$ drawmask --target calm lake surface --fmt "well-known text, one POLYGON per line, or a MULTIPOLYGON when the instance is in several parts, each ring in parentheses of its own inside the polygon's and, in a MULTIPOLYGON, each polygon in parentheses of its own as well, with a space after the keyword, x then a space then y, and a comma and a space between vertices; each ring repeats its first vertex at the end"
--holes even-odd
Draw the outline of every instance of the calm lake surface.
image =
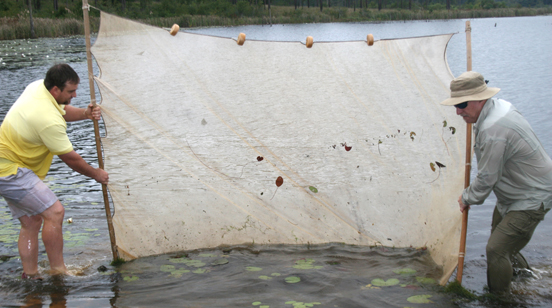
MULTIPOLYGON (((46 181, 66 207, 66 218, 72 218, 74 223, 64 223, 65 255, 68 268, 78 275, 73 277, 53 278, 45 274, 45 282, 27 282, 20 279, 22 269, 17 250, 18 221, 13 221, 4 200, 0 199, 0 307, 111 307, 143 307, 147 306, 180 307, 502 307, 552 307, 552 215, 548 216, 538 227, 532 240, 523 252, 536 274, 532 277, 518 277, 513 284, 513 296, 506 305, 483 301, 461 301, 446 293, 433 282, 441 275, 425 251, 333 245, 310 247, 270 246, 247 246, 189 252, 144 258, 116 267, 110 266, 111 252, 100 185, 74 172, 56 158, 46 181), (377 286, 383 282, 392 286, 377 286)), ((473 69, 482 73, 492 86, 503 89, 497 96, 513 103, 525 116, 532 125, 548 153, 552 156, 552 86, 552 16, 531 17, 471 19, 472 35, 473 69)), ((455 33, 447 48, 447 59, 452 72, 456 77, 466 70, 465 20, 376 23, 318 24, 250 26, 188 30, 192 32, 235 38, 241 31, 247 35, 247 39, 295 41, 305 41, 307 36, 313 36, 315 41, 365 40, 368 33, 374 34, 375 40, 450 33, 455 33)), ((0 41, 0 120, 30 81, 43 78, 50 65, 59 62, 66 62, 73 66, 82 78, 75 105, 83 108, 89 101, 86 56, 83 37, 52 39, 0 41)), ((483 205, 471 207, 463 285, 479 295, 483 294, 486 281, 485 245, 489 235, 492 210, 496 199, 492 195, 483 205)), ((97 164, 92 123, 70 123, 67 130, 75 148, 87 161, 97 164)), ((41 244, 39 259, 42 270, 48 268, 45 252, 41 244)))

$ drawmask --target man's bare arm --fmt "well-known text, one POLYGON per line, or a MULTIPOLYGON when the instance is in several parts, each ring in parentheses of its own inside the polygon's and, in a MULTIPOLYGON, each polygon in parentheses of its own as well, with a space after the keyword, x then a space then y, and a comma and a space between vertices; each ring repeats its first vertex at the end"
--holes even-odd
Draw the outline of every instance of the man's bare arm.
POLYGON ((100 106, 96 105, 96 106, 89 104, 87 108, 80 108, 69 105, 66 105, 65 108, 66 113, 63 117, 67 122, 80 121, 78 120, 92 119, 101 120, 101 111, 100 106))
POLYGON ((78 153, 74 151, 64 154, 58 156, 62 161, 66 163, 69 167, 78 172, 93 179, 102 184, 108 184, 109 177, 107 172, 102 169, 93 167, 88 164, 78 153))

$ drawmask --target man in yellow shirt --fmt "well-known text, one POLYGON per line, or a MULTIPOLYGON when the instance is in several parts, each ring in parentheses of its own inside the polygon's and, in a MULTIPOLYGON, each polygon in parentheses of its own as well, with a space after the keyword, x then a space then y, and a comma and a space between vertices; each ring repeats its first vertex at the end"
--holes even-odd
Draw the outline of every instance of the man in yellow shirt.
POLYGON ((66 131, 66 122, 93 119, 99 120, 101 116, 100 108, 91 104, 86 108, 78 108, 70 105, 71 99, 75 97, 80 79, 75 71, 68 64, 57 64, 49 69, 44 80, 35 81, 29 85, 10 109, 0 127, 0 194, 7 202, 14 219, 19 219, 21 226, 18 243, 18 247, 23 267, 22 278, 32 278, 38 276, 38 235, 42 226, 42 238, 50 264, 52 274, 66 274, 67 270, 63 258, 63 239, 62 226, 64 215, 64 207, 54 194, 42 181, 49 170, 54 155, 56 155, 72 169, 103 184, 108 184, 108 173, 101 169, 90 166, 73 148, 66 131))

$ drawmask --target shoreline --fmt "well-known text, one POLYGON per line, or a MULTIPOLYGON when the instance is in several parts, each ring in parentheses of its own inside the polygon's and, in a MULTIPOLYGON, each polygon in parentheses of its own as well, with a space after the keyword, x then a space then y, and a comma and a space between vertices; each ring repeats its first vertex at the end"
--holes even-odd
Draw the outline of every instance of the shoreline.
MULTIPOLYGON (((274 7, 271 19, 267 16, 230 18, 212 15, 186 15, 175 17, 140 19, 134 20, 150 25, 169 29, 174 24, 178 24, 182 28, 223 27, 247 25, 259 25, 282 24, 347 22, 386 22, 395 21, 464 19, 502 17, 543 16, 552 15, 552 7, 534 8, 511 8, 480 10, 416 10, 388 9, 379 11, 375 9, 360 9, 356 10, 344 8, 334 8, 321 12, 316 8, 300 8, 296 10, 292 8, 281 8, 274 7)), ((34 28, 37 38, 44 38, 63 37, 84 34, 84 21, 76 16, 62 19, 38 18, 33 18, 34 28)), ((31 38, 30 22, 28 16, 21 18, 0 17, 0 40, 27 39, 31 38)), ((100 17, 91 15, 90 20, 91 32, 98 33, 100 17)))

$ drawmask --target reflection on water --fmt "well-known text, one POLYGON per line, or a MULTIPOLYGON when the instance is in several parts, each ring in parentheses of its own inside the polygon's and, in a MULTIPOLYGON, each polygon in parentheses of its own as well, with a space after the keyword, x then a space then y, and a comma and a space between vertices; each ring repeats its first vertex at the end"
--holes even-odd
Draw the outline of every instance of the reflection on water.
MULTIPOLYGON (((72 223, 64 222, 65 259, 75 276, 60 278, 50 277, 45 271, 48 267, 44 246, 40 245, 39 262, 45 281, 22 281, 20 277, 22 270, 17 251, 18 222, 12 220, 5 202, 0 200, 0 301, 3 306, 101 307, 112 306, 263 307, 495 307, 499 305, 484 301, 462 301, 442 292, 433 280, 441 275, 424 250, 398 249, 345 246, 336 244, 316 247, 272 246, 255 246, 224 248, 150 257, 129 262, 119 267, 109 266, 111 253, 100 185, 70 169, 56 157, 46 181, 66 208, 66 218, 72 218, 72 223)), ((548 152, 552 154, 552 141, 549 106, 550 89, 552 16, 524 18, 501 18, 472 20, 473 67, 491 81, 491 85, 502 88, 499 97, 511 101, 529 120, 548 152)), ((447 59, 454 75, 459 75, 466 68, 464 20, 449 21, 331 24, 252 26, 191 30, 220 36, 235 37, 243 31, 249 39, 304 41, 309 34, 317 41, 364 40, 369 32, 379 39, 450 33, 455 33, 448 46, 447 59)), ((0 119, 30 82, 42 78, 51 65, 58 62, 70 62, 82 79, 74 105, 84 107, 89 101, 85 47, 83 37, 53 39, 0 41, 0 119)), ((524 254, 534 269, 535 275, 520 275, 515 278, 510 306, 531 306, 546 307, 552 305, 552 249, 548 235, 552 230, 550 214, 537 229, 524 254)), ((484 205, 471 209, 463 285, 479 294, 483 294, 486 281, 485 247, 490 229, 490 219, 495 198, 491 196, 484 205)), ((68 133, 77 152, 90 162, 97 164, 92 122, 68 123, 68 133)))

